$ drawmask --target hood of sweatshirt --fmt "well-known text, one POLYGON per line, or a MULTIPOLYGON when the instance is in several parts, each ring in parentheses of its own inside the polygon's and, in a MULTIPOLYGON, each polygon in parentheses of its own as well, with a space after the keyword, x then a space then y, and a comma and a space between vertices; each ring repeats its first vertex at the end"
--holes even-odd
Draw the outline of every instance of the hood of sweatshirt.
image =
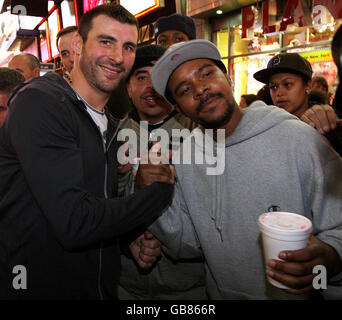
POLYGON ((225 139, 225 145, 226 147, 234 145, 242 142, 254 136, 256 136, 264 132, 286 120, 295 119, 299 119, 288 112, 280 108, 273 106, 266 105, 263 101, 255 101, 247 108, 254 112, 245 112, 240 122, 234 131, 230 136, 225 139))
MULTIPOLYGON (((274 106, 266 105, 263 101, 257 100, 250 105, 247 109, 243 110, 244 114, 242 118, 232 134, 225 138, 224 133, 224 129, 218 133, 217 141, 213 141, 213 129, 205 129, 202 127, 195 129, 191 134, 191 136, 195 137, 193 147, 200 151, 209 159, 218 155, 218 152, 225 152, 222 149, 241 143, 270 129, 278 125, 284 121, 291 120, 297 120, 299 119, 286 111, 280 108, 274 106)), ((194 152, 193 148, 192 150, 185 150, 185 152, 194 152)), ((208 161, 212 162, 213 160, 208 161)))

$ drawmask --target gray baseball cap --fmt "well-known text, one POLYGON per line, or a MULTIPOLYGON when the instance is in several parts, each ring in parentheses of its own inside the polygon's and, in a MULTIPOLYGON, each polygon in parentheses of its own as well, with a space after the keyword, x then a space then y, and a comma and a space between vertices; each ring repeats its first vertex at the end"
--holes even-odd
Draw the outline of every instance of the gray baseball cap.
POLYGON ((175 44, 169 47, 157 62, 153 68, 151 77, 153 88, 171 104, 174 105, 175 103, 172 97, 167 91, 167 84, 172 73, 182 64, 188 61, 198 59, 208 59, 213 60, 223 72, 227 72, 225 65, 221 62, 221 56, 216 46, 211 41, 199 39, 197 40, 192 40, 175 44))

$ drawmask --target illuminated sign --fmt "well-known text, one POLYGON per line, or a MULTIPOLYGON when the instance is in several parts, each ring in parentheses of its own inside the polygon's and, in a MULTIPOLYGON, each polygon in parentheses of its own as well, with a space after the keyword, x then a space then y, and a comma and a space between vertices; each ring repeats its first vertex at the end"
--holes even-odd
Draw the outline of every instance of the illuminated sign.
MULTIPOLYGON (((295 23, 300 27, 312 25, 321 25, 327 23, 327 10, 335 20, 342 18, 342 1, 324 0, 312 0, 312 13, 309 12, 308 5, 306 0, 287 0, 284 10, 283 16, 280 23, 276 24, 270 24, 269 17, 270 7, 276 2, 273 0, 267 0, 262 3, 262 26, 263 34, 285 31, 287 26, 295 23)), ((242 38, 247 38, 253 30, 257 14, 260 14, 255 6, 250 6, 242 9, 242 38)))
POLYGON ((90 10, 99 5, 103 5, 104 4, 104 0, 83 0, 83 12, 85 13, 90 10))
POLYGON ((164 7, 164 0, 141 0, 137 1, 125 0, 120 0, 120 4, 123 6, 137 18, 146 14, 154 10, 159 8, 164 7))

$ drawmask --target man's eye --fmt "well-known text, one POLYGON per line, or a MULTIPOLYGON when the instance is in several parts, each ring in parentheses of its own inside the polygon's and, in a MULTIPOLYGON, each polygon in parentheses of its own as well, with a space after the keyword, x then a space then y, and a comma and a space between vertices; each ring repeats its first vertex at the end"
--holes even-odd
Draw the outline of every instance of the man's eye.
POLYGON ((184 88, 180 91, 180 95, 182 96, 188 93, 189 91, 190 93, 190 87, 186 87, 184 88))
POLYGON ((160 39, 162 40, 158 41, 158 45, 164 46, 168 45, 166 44, 168 43, 166 39, 160 39))
POLYGON ((269 85, 269 89, 272 91, 276 91, 278 88, 278 86, 276 85, 269 85))
POLYGON ((212 73, 212 71, 208 71, 210 72, 205 72, 203 75, 204 79, 205 78, 209 77, 212 73))
POLYGON ((63 52, 62 55, 62 57, 68 57, 70 55, 69 52, 63 52))
POLYGON ((181 37, 177 37, 175 40, 176 43, 185 41, 185 39, 181 37))
POLYGON ((292 85, 292 83, 291 82, 288 82, 284 83, 284 85, 286 88, 290 88, 292 85))
POLYGON ((138 79, 138 81, 144 81, 148 78, 145 76, 140 76, 136 79, 138 79))
POLYGON ((108 46, 112 43, 108 40, 101 40, 101 44, 106 45, 104 46, 108 46))

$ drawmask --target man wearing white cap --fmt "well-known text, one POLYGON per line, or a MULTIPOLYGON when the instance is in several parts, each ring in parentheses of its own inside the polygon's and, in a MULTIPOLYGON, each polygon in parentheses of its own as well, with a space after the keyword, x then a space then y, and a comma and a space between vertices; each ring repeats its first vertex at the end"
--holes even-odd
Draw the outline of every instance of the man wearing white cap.
MULTIPOLYGON (((225 161, 224 173, 208 175, 208 169, 213 163, 175 164, 177 179, 172 205, 149 229, 165 245, 164 250, 175 258, 191 258, 203 255, 206 262, 206 284, 210 299, 312 299, 316 292, 312 286, 315 275, 312 271, 315 265, 324 265, 329 281, 342 281, 342 218, 341 214, 342 206, 342 161, 315 130, 287 112, 258 101, 245 110, 240 109, 234 100, 226 71, 217 48, 210 42, 203 39, 172 45, 157 62, 152 72, 152 82, 156 91, 174 105, 176 109, 202 125, 203 129, 213 129, 211 136, 216 137, 211 143, 216 146, 217 153, 223 150, 225 161), (260 214, 269 211, 288 211, 303 215, 312 221, 313 231, 306 248, 294 251, 281 251, 278 259, 268 261, 268 276, 292 288, 284 291, 272 286, 266 281, 260 235, 257 221, 260 214), (224 139, 220 140, 220 131, 215 129, 223 129, 224 139)), ((196 152, 208 156, 207 144, 196 142, 196 134, 192 134, 190 146, 182 152, 196 152)), ((173 159, 183 159, 173 155, 173 159)))

